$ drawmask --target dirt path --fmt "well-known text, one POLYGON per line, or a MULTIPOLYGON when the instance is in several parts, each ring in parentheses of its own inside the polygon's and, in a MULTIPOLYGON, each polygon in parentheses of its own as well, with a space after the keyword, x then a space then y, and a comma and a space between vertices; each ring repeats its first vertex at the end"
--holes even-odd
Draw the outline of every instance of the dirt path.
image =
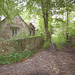
MULTIPOLYGON (((18 63, 14 64, 7 66, 9 65, 0 66, 0 75, 75 75, 75 54, 73 51, 72 53, 64 51, 66 50, 66 48, 65 46, 63 51, 58 51, 54 50, 55 48, 54 44, 53 46, 52 44, 52 48, 45 51, 42 51, 38 53, 33 57, 21 63, 18 63)), ((71 51, 70 48, 69 50, 71 51)))

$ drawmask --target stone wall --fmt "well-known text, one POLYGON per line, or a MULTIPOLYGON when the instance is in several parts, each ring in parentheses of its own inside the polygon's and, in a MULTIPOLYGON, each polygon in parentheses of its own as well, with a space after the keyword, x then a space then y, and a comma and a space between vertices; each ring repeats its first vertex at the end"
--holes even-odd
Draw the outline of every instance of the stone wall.
POLYGON ((25 50, 27 45, 31 46, 29 48, 29 50, 34 49, 36 49, 42 47, 42 46, 44 42, 41 36, 38 37, 29 38, 25 39, 21 39, 8 41, 0 42, 0 50, 1 54, 3 52, 7 53, 6 54, 11 52, 12 49, 15 49, 16 51, 25 50))

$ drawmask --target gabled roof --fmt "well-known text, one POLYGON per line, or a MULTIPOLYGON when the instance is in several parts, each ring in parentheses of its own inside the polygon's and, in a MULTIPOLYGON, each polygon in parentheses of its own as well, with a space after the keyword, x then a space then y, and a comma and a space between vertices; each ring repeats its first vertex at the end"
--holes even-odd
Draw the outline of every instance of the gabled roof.
POLYGON ((23 20, 21 16, 19 16, 22 21, 24 22, 27 27, 29 27, 25 21, 23 20))
MULTIPOLYGON (((19 18, 23 21, 28 28, 32 28, 33 29, 34 28, 35 29, 36 27, 31 23, 28 26, 27 23, 22 19, 22 17, 18 15, 19 18), (31 26, 33 26, 31 27, 31 26), (34 27, 32 28, 32 27, 34 27), (31 25, 31 26, 30 25, 31 25)), ((3 19, 0 23, 2 23, 5 22, 5 20, 8 18, 3 19)), ((15 24, 11 22, 11 24, 15 24)), ((11 27, 12 27, 12 26, 11 27)))
POLYGON ((35 23, 31 22, 30 21, 30 26, 31 24, 34 28, 35 26, 35 30, 38 30, 38 28, 35 23))

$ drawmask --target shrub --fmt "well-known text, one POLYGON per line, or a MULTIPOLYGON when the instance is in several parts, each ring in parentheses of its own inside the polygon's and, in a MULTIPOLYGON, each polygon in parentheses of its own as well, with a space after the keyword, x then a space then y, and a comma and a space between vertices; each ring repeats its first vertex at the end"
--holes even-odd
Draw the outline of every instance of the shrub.
POLYGON ((51 42, 47 41, 46 41, 43 46, 42 48, 44 49, 48 48, 51 44, 51 42))
POLYGON ((38 52, 38 50, 31 49, 33 50, 30 51, 34 54, 38 52))
MULTIPOLYGON (((23 59, 27 59, 33 55, 35 53, 37 53, 37 50, 32 50, 26 49, 23 51, 18 52, 14 49, 13 48, 12 52, 7 54, 7 56, 3 55, 5 54, 0 55, 0 64, 6 64, 11 65, 9 64, 19 62, 23 59)), ((27 45, 27 48, 29 48, 29 45, 27 45)))

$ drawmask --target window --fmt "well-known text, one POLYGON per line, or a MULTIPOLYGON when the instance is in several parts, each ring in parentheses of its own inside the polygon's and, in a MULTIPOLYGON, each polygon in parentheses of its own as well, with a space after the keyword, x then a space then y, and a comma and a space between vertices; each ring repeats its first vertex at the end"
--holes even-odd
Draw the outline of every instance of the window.
POLYGON ((17 35, 17 29, 12 29, 12 36, 17 35))
POLYGON ((31 30, 30 32, 30 36, 32 36, 31 30))

